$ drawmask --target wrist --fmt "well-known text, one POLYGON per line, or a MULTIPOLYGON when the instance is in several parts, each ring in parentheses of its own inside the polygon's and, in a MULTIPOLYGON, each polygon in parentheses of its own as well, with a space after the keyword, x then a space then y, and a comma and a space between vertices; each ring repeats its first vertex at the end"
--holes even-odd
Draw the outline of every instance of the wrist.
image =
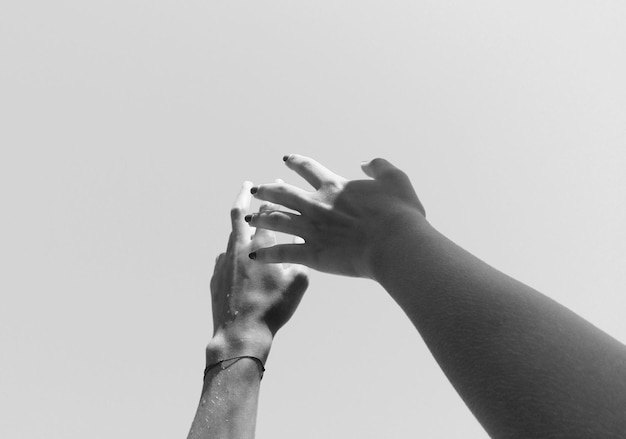
POLYGON ((371 278, 384 286, 386 279, 398 275, 398 270, 407 267, 406 260, 412 258, 423 249, 420 242, 424 236, 434 230, 430 224, 420 212, 412 209, 395 216, 388 224, 387 233, 378 237, 372 244, 369 256, 370 274, 371 278))
POLYGON ((253 356, 260 359, 265 365, 272 345, 273 337, 269 329, 265 328, 261 325, 257 326, 220 328, 216 330, 212 338, 207 345, 206 350, 206 355, 207 365, 229 358, 241 356, 253 356))

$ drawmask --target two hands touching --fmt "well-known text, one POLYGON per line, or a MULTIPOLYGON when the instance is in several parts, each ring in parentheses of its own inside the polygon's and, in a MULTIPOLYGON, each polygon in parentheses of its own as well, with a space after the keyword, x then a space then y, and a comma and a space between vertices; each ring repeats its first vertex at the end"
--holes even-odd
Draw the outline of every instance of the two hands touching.
POLYGON ((316 190, 311 192, 281 182, 262 185, 251 189, 256 197, 299 212, 295 214, 273 209, 260 212, 249 217, 251 225, 298 236, 304 239, 304 244, 284 244, 258 250, 250 256, 259 261, 267 263, 288 262, 303 264, 323 272, 356 277, 375 278, 377 257, 389 243, 389 228, 396 228, 400 230, 425 217, 425 212, 406 174, 383 159, 376 159, 362 164, 362 169, 371 179, 349 181, 335 174, 314 160, 300 155, 290 155, 283 158, 287 166, 308 182, 316 190))
POLYGON ((315 190, 307 191, 280 181, 253 187, 246 181, 231 212, 232 230, 227 251, 218 257, 211 283, 214 335, 206 349, 207 365, 201 399, 188 438, 254 438, 260 379, 275 334, 296 311, 308 284, 305 266, 328 273, 374 279, 388 292, 415 326, 448 379, 491 437, 575 438, 580 437, 626 438, 626 347, 560 304, 491 267, 447 239, 425 220, 425 211, 406 174, 382 158, 361 164, 367 179, 349 181, 307 157, 293 154, 283 158, 287 166, 309 183, 315 190), (293 244, 276 244, 275 231, 295 236, 293 244), (258 212, 247 214, 252 194, 264 203, 258 212))
POLYGON ((265 363, 274 335, 293 315, 308 285, 307 266, 322 271, 349 276, 375 277, 376 257, 388 243, 387 231, 389 227, 401 228, 403 223, 409 223, 419 217, 424 218, 424 210, 406 175, 383 159, 376 159, 362 166, 365 173, 374 179, 350 181, 333 173, 312 159, 298 155, 284 156, 285 163, 314 187, 316 191, 308 192, 277 179, 274 183, 253 187, 250 182, 245 182, 231 210, 232 230, 226 251, 217 258, 211 285, 214 335, 208 347, 207 362, 245 355, 255 356, 265 363), (293 244, 276 244, 275 231, 294 235, 293 244), (252 194, 264 202, 257 213, 248 215, 252 194), (300 213, 293 213, 281 210, 282 206, 300 213))
POLYGON ((400 229, 424 216, 424 210, 406 175, 382 158, 362 165, 363 171, 373 179, 350 181, 333 173, 314 160, 300 155, 284 156, 285 164, 312 185, 315 191, 306 191, 278 180, 273 183, 253 187, 250 182, 245 182, 231 210, 232 230, 226 251, 217 258, 211 283, 214 335, 209 346, 221 358, 247 354, 265 361, 275 334, 293 315, 308 285, 307 266, 321 271, 343 275, 376 278, 377 257, 389 243, 388 228, 400 229), (275 231, 295 236, 292 244, 276 244, 275 231), (248 215, 252 194, 264 202, 257 213, 248 215), (298 213, 283 211, 282 205, 298 213))
MULTIPOLYGON (((254 262, 248 256, 253 250, 276 244, 275 232, 258 227, 254 233, 243 219, 250 207, 252 183, 245 182, 231 210, 232 229, 226 252, 218 255, 211 283, 212 306, 214 329, 214 337, 210 344, 211 348, 218 351, 221 357, 242 355, 246 354, 258 357, 265 363, 274 335, 288 321, 295 311, 308 285, 307 271, 302 265, 284 266, 280 264, 262 265, 254 262)), ((269 202, 260 207, 260 213, 271 211, 273 207, 269 202)))
POLYGON ((245 182, 231 210, 232 229, 226 252, 218 255, 211 283, 211 290, 214 334, 206 349, 206 368, 202 395, 188 438, 253 438, 254 434, 260 382, 275 334, 293 315, 308 285, 307 266, 322 271, 350 276, 375 277, 376 256, 386 244, 386 231, 391 227, 398 227, 424 216, 424 211, 406 175, 383 159, 376 159, 362 165, 363 171, 373 179, 350 181, 335 174, 314 160, 300 155, 290 155, 283 158, 286 165, 310 183, 315 191, 306 191, 278 180, 273 183, 253 187, 250 182, 245 182), (295 236, 293 244, 276 244, 275 231, 295 236), (264 202, 257 213, 248 214, 253 195, 264 202))
MULTIPOLYGON (((231 210, 232 229, 226 251, 218 256, 210 285, 214 328, 213 335, 206 348, 206 366, 201 399, 188 436, 189 439, 204 439, 209 438, 230 439, 238 438, 245 439, 254 437, 259 390, 259 385, 275 334, 293 315, 308 285, 307 269, 301 265, 259 264, 248 257, 256 249, 274 245, 276 241, 275 232, 258 227, 254 232, 245 220, 251 201, 251 182, 245 182, 231 210)), ((269 202, 260 207, 261 213, 275 209, 269 202)))

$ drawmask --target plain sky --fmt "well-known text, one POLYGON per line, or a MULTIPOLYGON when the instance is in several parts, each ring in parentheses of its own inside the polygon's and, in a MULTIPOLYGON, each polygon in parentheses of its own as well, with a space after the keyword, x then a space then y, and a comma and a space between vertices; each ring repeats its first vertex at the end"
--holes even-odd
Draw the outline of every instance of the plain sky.
MULTIPOLYGON (((435 228, 488 263, 556 299, 623 342, 626 338, 626 80, 626 3, 619 1, 308 1, 116 0, 107 2, 20 0, 0 3, 0 187, 2 207, 0 235, 0 438, 38 438, 185 437, 201 393, 204 347, 211 335, 209 283, 215 257, 225 248, 229 227, 228 210, 243 180, 261 183, 280 178, 306 188, 306 184, 282 164, 284 153, 311 155, 346 178, 363 178, 358 163, 381 155, 408 172, 435 228)), ((293 320, 277 335, 262 384, 257 438, 483 438, 487 437, 448 383, 406 316, 374 282, 311 272, 311 286, 293 320)))

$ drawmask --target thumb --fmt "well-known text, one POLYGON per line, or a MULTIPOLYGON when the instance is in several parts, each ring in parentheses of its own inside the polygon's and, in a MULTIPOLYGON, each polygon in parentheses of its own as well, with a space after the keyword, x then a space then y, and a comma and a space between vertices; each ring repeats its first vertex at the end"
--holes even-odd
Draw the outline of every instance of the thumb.
POLYGON ((387 160, 380 158, 376 158, 368 162, 362 162, 361 167, 365 174, 372 178, 380 181, 385 179, 385 183, 389 183, 394 186, 396 193, 401 194, 415 205, 421 213, 425 216, 425 210, 418 197, 406 173, 393 165, 387 160))
POLYGON ((307 289, 309 285, 309 271, 305 266, 297 264, 293 264, 287 269, 293 279, 291 284, 291 288, 292 294, 299 296, 303 295, 307 289))
POLYGON ((397 171, 399 169, 386 160, 382 158, 376 158, 370 161, 366 161, 361 163, 361 167, 364 173, 370 177, 376 179, 382 178, 387 174, 397 171))

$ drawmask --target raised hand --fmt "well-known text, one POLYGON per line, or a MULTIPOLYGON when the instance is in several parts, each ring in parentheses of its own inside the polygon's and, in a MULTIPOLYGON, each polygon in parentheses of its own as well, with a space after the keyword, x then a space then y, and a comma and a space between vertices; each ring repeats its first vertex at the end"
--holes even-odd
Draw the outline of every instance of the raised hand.
MULTIPOLYGON (((262 265, 256 264, 248 258, 248 254, 259 247, 272 245, 276 242, 274 232, 258 228, 254 234, 244 220, 251 201, 250 189, 253 185, 246 181, 231 210, 232 228, 227 250, 217 258, 211 285, 214 334, 206 349, 206 365, 202 395, 188 435, 189 439, 219 438, 224 439, 253 439, 258 405, 259 384, 275 333, 288 321, 295 311, 308 285, 308 278, 304 267, 294 265, 287 267, 277 264, 262 265)), ((262 212, 272 209, 272 205, 266 204, 260 207, 262 212)))
POLYGON ((257 197, 295 210, 297 214, 270 209, 259 212, 249 219, 252 225, 297 235, 305 239, 305 245, 286 244, 258 249, 250 255, 263 262, 299 262, 323 271, 355 276, 372 277, 382 285, 416 327, 445 374, 491 437, 573 438, 578 437, 623 438, 626 432, 626 347, 562 305, 483 262, 441 234, 425 220, 423 208, 405 174, 384 160, 376 159, 362 166, 371 180, 346 181, 307 157, 290 155, 285 162, 313 186, 315 191, 310 192, 282 183, 267 184, 252 189, 257 197))
MULTIPOLYGON (((227 250, 218 257, 211 283, 214 336, 212 342, 227 350, 229 355, 246 354, 265 358, 274 335, 289 319, 295 311, 308 285, 308 278, 304 267, 297 265, 286 267, 280 264, 261 265, 255 263, 248 258, 249 253, 263 247, 274 245, 276 241, 274 232, 266 229, 257 229, 255 233, 244 220, 251 201, 251 182, 245 182, 231 211, 232 229, 227 250)), ((261 208, 261 214, 275 209, 271 204, 264 204, 261 208)))
POLYGON ((402 231, 417 221, 424 221, 425 212, 406 174, 385 160, 380 158, 361 164, 362 169, 371 179, 350 181, 332 172, 313 159, 300 155, 293 154, 284 157, 286 165, 306 180, 316 190, 311 192, 281 182, 261 185, 251 189, 257 198, 279 204, 297 212, 293 213, 274 209, 266 209, 248 217, 250 224, 256 227, 295 235, 304 239, 305 243, 265 246, 251 253, 250 257, 260 262, 283 262, 303 264, 324 272, 361 277, 375 277, 375 265, 391 235, 401 237, 402 231))

